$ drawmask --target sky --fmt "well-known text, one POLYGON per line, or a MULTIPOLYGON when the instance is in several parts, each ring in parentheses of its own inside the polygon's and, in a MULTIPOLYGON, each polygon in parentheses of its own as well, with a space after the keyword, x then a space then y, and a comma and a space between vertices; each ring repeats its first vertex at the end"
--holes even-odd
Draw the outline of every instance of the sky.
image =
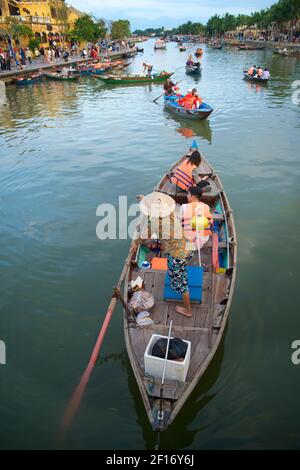
POLYGON ((130 20, 132 30, 138 29, 144 29, 148 27, 160 27, 164 26, 168 28, 175 27, 189 20, 196 22, 197 21, 205 23, 212 15, 217 14, 221 15, 227 12, 234 14, 243 13, 247 14, 265 8, 276 2, 276 0, 252 0, 249 2, 245 0, 142 0, 69 0, 70 4, 82 11, 93 14, 99 18, 103 18, 107 20, 126 19, 130 20))

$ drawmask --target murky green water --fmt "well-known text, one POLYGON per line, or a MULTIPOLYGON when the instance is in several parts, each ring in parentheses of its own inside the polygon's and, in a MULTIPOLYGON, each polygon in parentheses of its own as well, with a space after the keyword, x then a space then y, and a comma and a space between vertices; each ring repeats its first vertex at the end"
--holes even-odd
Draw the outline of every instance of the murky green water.
MULTIPOLYGON (((119 195, 127 195, 133 203, 137 194, 151 191, 163 173, 190 145, 191 139, 183 136, 195 133, 201 149, 221 176, 235 214, 239 241, 238 276, 234 300, 225 339, 212 365, 175 422, 161 438, 161 447, 177 449, 248 448, 299 448, 299 419, 300 368, 291 364, 291 342, 300 338, 298 271, 299 263, 299 181, 300 107, 292 103, 292 82, 299 78, 300 62, 295 59, 274 57, 270 51, 254 52, 205 50, 202 75, 196 84, 202 95, 216 110, 208 123, 197 124, 176 120, 164 110, 161 100, 156 106, 151 101, 161 93, 160 86, 106 88, 95 79, 82 79, 79 84, 47 82, 23 89, 6 88, 6 105, 0 108, 0 338, 7 344, 7 366, 0 366, 0 448, 56 448, 58 426, 66 404, 85 367, 104 316, 114 282, 118 279, 130 241, 99 241, 96 237, 96 208, 101 202, 117 203, 119 195), (266 87, 246 83, 241 76, 242 68, 254 63, 269 64, 273 81, 266 87)), ((156 444, 156 435, 151 431, 126 354, 122 330, 121 309, 115 313, 98 363, 76 420, 64 443, 67 448, 151 449, 156 444)), ((145 45, 145 54, 133 59, 131 71, 140 70, 143 58, 152 62, 156 68, 176 68, 176 80, 184 79, 181 85, 185 90, 196 83, 182 69, 186 56, 170 44, 167 51, 153 51, 153 42, 145 45)))

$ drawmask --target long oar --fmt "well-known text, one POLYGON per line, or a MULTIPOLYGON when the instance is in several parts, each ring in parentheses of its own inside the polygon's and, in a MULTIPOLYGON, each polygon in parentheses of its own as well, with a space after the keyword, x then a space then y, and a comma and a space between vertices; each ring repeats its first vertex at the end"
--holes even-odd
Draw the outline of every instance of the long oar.
MULTIPOLYGON (((154 103, 165 94, 165 91, 154 100, 153 99, 153 103, 154 103)), ((177 82, 174 86, 176 86, 184 80, 181 80, 177 82)))
POLYGON ((98 358, 101 347, 107 330, 119 297, 119 290, 127 273, 131 260, 133 252, 133 248, 131 248, 119 280, 117 285, 114 290, 108 309, 90 359, 78 385, 77 386, 65 411, 60 427, 59 438, 62 440, 67 430, 71 425, 78 410, 84 393, 98 358))

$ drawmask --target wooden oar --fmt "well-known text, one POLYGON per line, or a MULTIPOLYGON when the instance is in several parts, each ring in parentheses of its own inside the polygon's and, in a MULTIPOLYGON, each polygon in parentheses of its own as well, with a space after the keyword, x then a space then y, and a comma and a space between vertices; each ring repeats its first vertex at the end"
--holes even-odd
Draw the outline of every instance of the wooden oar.
POLYGON ((67 430, 71 425, 78 410, 84 393, 98 358, 101 347, 107 330, 111 319, 119 298, 120 298, 120 292, 119 290, 123 282, 129 268, 134 249, 132 245, 130 250, 119 280, 113 294, 104 320, 97 340, 92 353, 91 357, 78 385, 77 386, 65 411, 60 427, 59 438, 62 440, 67 430))
MULTIPOLYGON (((165 94, 165 91, 154 100, 153 99, 153 103, 154 103, 165 94)), ((174 86, 176 86, 184 80, 181 80, 177 82, 174 86)))

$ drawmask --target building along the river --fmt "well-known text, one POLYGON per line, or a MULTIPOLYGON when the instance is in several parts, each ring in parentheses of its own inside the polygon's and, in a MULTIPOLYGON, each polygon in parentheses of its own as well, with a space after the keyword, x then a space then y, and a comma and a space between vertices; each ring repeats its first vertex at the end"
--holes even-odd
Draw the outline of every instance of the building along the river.
POLYGON ((9 20, 14 20, 29 27, 33 32, 35 37, 39 39, 43 45, 48 45, 51 40, 55 39, 58 43, 63 41, 67 32, 71 30, 74 26, 75 20, 83 14, 76 9, 66 4, 64 0, 34 0, 30 1, 20 0, 0 0, 0 46, 5 44, 3 33, 8 26, 9 20))

